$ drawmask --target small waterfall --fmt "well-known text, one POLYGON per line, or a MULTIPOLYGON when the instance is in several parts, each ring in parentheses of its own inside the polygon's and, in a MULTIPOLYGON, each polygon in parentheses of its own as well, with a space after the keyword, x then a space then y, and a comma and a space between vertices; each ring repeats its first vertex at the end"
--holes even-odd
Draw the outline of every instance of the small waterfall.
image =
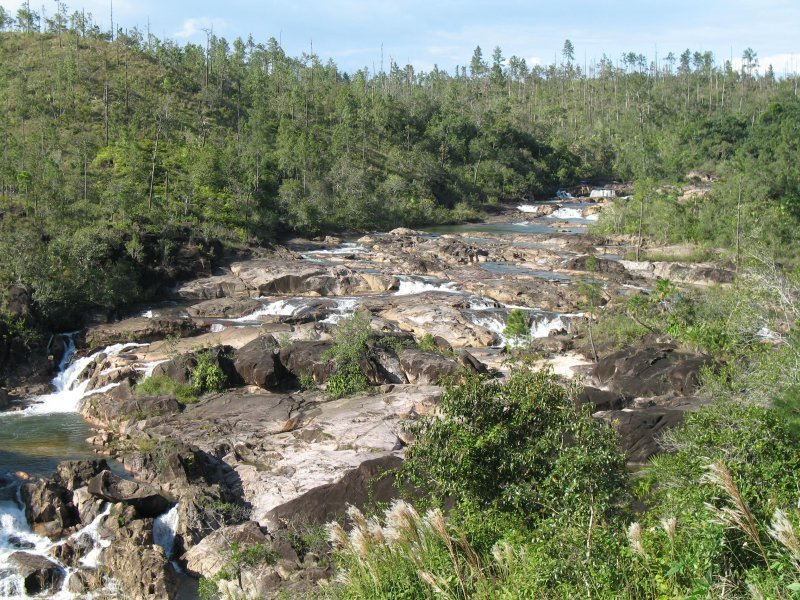
POLYGON ((111 503, 107 503, 104 509, 94 518, 90 524, 77 532, 71 535, 69 539, 76 540, 82 537, 88 537, 92 542, 93 548, 87 555, 80 559, 80 563, 84 566, 90 568, 96 568, 101 551, 110 545, 111 541, 101 539, 99 532, 100 526, 103 520, 109 513, 112 507, 111 503))
POLYGON ((8 557, 15 552, 21 550, 28 553, 44 557, 60 566, 64 571, 65 577, 62 589, 49 596, 61 600, 68 600, 77 597, 66 590, 70 573, 74 570, 63 566, 51 555, 52 549, 65 543, 69 540, 75 541, 86 537, 92 542, 92 550, 79 560, 83 567, 92 569, 97 567, 99 557, 103 549, 109 546, 111 542, 101 538, 99 533, 102 522, 111 510, 111 503, 106 504, 105 509, 89 524, 62 541, 54 542, 32 532, 26 520, 23 505, 19 496, 19 481, 12 483, 17 487, 16 501, 9 500, 0 502, 0 599, 19 599, 29 597, 25 594, 23 578, 13 570, 3 568, 8 566, 8 557))
POLYGON ((330 249, 312 250, 302 254, 301 257, 308 260, 311 257, 322 255, 332 256, 356 254, 361 254, 369 252, 364 246, 356 243, 343 243, 341 246, 330 249))
POLYGON ((575 219, 583 219, 582 209, 578 208, 562 207, 553 212, 550 216, 553 218, 560 219, 570 220, 575 219))
POLYGON ((458 288, 458 284, 454 282, 430 282, 420 278, 415 278, 404 276, 399 277, 400 283, 398 290, 394 295, 397 296, 419 294, 425 292, 432 291, 458 294, 462 292, 458 288))
POLYGON ((24 596, 24 585, 23 578, 14 571, 4 569, 8 564, 8 557, 16 551, 21 550, 36 554, 43 554, 48 546, 49 541, 32 533, 27 523, 21 503, 11 500, 0 502, 0 598, 15 598, 24 596))
POLYGON ((162 547, 167 558, 170 559, 173 553, 177 528, 179 519, 178 503, 167 512, 156 518, 153 525, 153 538, 155 543, 162 547))
POLYGON ((499 308, 502 305, 496 301, 488 299, 483 297, 478 296, 474 296, 469 299, 469 306, 470 310, 477 311, 482 311, 491 310, 499 308))
POLYGON ((300 304, 296 301, 281 299, 264 305, 263 307, 248 315, 231 320, 231 322, 238 323, 248 323, 258 321, 258 317, 263 316, 291 316, 304 307, 304 305, 300 304))
POLYGON ((473 322, 475 325, 483 327, 491 331, 497 335, 500 340, 499 346, 504 346, 509 342, 504 334, 505 326, 503 319, 497 316, 482 317, 474 318, 473 322))
POLYGON ((53 393, 36 397, 32 399, 34 403, 22 413, 29 415, 73 412, 77 411, 80 400, 85 396, 89 380, 79 380, 86 368, 94 361, 97 354, 102 353, 108 356, 117 355, 130 348, 146 346, 148 344, 124 343, 112 345, 91 355, 79 358, 70 364, 70 360, 74 356, 75 350, 72 334, 65 334, 67 345, 64 356, 59 366, 59 372, 51 383, 55 389, 53 393))
POLYGON ((344 319, 348 318, 353 314, 355 309, 358 304, 358 299, 354 298, 342 298, 336 300, 336 304, 334 308, 331 309, 331 314, 319 322, 324 323, 335 324, 344 319))

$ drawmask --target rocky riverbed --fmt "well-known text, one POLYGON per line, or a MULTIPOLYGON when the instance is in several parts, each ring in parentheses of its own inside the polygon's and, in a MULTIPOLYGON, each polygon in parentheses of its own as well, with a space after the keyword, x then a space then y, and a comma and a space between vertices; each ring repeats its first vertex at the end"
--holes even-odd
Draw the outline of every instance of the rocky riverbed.
POLYGON ((578 378, 587 386, 577 401, 616 428, 632 462, 642 462, 658 451, 657 435, 699 405, 697 372, 712 358, 680 352, 669 340, 645 339, 638 347, 604 350, 594 364, 581 338, 588 314, 580 284, 589 281, 600 290, 596 304, 618 303, 663 276, 690 286, 729 282, 733 273, 711 264, 650 263, 623 260, 629 240, 609 240, 584 233, 603 205, 575 200, 522 205, 494 217, 487 223, 425 231, 402 229, 352 239, 294 240, 257 258, 235 261, 211 274, 179 284, 165 302, 117 322, 92 326, 78 336, 85 347, 62 366, 57 397, 29 398, 15 408, 26 414, 78 411, 95 430, 89 440, 97 454, 116 461, 128 475, 115 474, 105 460, 63 462, 51 477, 8 476, 1 482, 0 597, 46 594, 78 597, 90 590, 120 590, 129 598, 172 598, 193 593, 190 578, 236 574, 217 584, 235 597, 271 597, 282 590, 298 595, 332 574, 323 551, 310 542, 322 523, 341 516, 346 506, 391 499, 398 492, 391 476, 413 438, 407 425, 420 415, 434 413, 445 381, 467 370, 501 378, 510 368, 503 329, 511 310, 522 309, 538 361, 565 378, 578 378), (334 400, 325 388, 336 367, 329 354, 335 325, 358 311, 369 326, 368 352, 358 365, 370 386, 366 391, 334 400), (145 378, 158 375, 186 385, 201 353, 225 374, 230 387, 188 403, 172 395, 145 395, 134 389, 145 378), (264 560, 237 562, 236 551, 257 547, 264 560))

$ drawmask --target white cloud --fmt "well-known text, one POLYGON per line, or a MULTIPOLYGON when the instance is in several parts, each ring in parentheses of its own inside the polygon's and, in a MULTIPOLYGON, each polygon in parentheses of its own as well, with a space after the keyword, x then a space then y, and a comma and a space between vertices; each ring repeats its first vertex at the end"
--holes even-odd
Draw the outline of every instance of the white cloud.
MULTIPOLYGON (((766 73, 771 64, 777 77, 786 74, 795 74, 800 73, 800 53, 780 53, 764 56, 757 56, 758 64, 757 73, 762 74, 766 73)), ((737 70, 741 70, 743 63, 741 56, 735 56, 732 61, 732 67, 737 70)))
POLYGON ((800 53, 783 53, 766 56, 759 59, 759 66, 765 71, 771 64, 776 74, 792 74, 800 72, 800 53))
POLYGON ((217 32, 226 29, 227 23, 224 19, 207 17, 197 17, 184 20, 181 29, 173 33, 174 37, 182 39, 190 38, 204 32, 204 30, 210 30, 217 32))

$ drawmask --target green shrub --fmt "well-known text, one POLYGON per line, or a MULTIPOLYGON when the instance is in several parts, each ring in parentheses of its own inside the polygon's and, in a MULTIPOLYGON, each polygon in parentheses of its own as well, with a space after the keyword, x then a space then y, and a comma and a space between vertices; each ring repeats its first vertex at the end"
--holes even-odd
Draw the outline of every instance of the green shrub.
POLYGON ((367 354, 368 349, 367 342, 371 334, 368 318, 362 313, 357 313, 338 322, 332 331, 334 346, 326 352, 322 357, 333 360, 335 367, 335 372, 327 381, 327 392, 335 398, 340 398, 369 388, 369 382, 360 367, 360 362, 367 354))
POLYGON ((357 362, 347 362, 337 366, 337 370, 327 381, 326 392, 336 399, 366 390, 369 386, 369 382, 357 362))
POLYGON ((314 389, 316 387, 316 383, 312 375, 305 373, 301 373, 298 379, 298 383, 301 390, 306 391, 314 389))
POLYGON ((197 394, 212 392, 218 392, 224 390, 228 384, 228 379, 221 367, 216 363, 210 349, 205 349, 195 353, 196 365, 191 371, 191 386, 193 391, 197 394))
POLYGON ((135 388, 136 395, 159 396, 169 396, 174 398, 185 405, 197 401, 197 396, 191 385, 179 383, 165 375, 157 375, 149 377, 138 382, 135 388))
POLYGON ((473 514, 478 525, 507 518, 528 524, 556 514, 568 514, 577 519, 590 513, 602 514, 612 509, 626 490, 625 457, 618 451, 615 434, 610 427, 576 411, 570 393, 557 383, 551 373, 517 370, 503 384, 469 375, 460 385, 447 388, 440 405, 441 417, 422 418, 415 426, 417 442, 409 448, 402 472, 411 481, 429 492, 434 501, 443 502, 448 498, 455 500, 467 523, 473 514), (481 515, 488 510, 496 518, 484 520, 481 515))
POLYGON ((243 547, 237 543, 232 543, 228 552, 229 556, 229 565, 238 573, 244 567, 249 567, 261 565, 272 565, 276 564, 278 557, 277 552, 270 546, 259 543, 243 547))
POLYGON ((528 335, 530 331, 530 328, 524 311, 520 309, 513 309, 508 315, 503 333, 507 338, 524 337, 528 335))
POLYGON ((438 348, 435 342, 433 335, 429 333, 425 333, 419 340, 417 344, 418 349, 427 352, 438 352, 438 348))
POLYGON ((216 578, 209 578, 201 577, 198 582, 198 596, 199 600, 216 600, 220 598, 216 578))

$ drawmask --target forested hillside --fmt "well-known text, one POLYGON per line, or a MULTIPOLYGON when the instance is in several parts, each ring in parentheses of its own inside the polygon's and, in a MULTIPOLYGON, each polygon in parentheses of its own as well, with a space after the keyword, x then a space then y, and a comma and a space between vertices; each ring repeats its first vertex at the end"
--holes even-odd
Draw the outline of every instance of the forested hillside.
MULTIPOLYGON (((756 54, 749 50, 742 70, 716 63, 711 53, 670 54, 657 63, 634 53, 586 66, 576 63, 572 43, 566 41, 559 64, 528 67, 520 57, 505 57, 498 47, 486 58, 478 47, 467 65, 450 74, 436 69, 426 73, 392 63, 386 71, 345 73, 311 53, 289 58, 274 39, 261 43, 208 36, 208 44, 183 46, 134 30, 102 31, 87 14, 61 9, 46 21, 29 10, 0 15, 0 108, 3 282, 31 284, 38 307, 44 315, 62 315, 92 307, 112 308, 147 294, 148 287, 136 285, 146 264, 171 259, 170 235, 189 224, 194 237, 240 243, 266 242, 282 234, 374 229, 475 218, 484 204, 538 198, 580 181, 614 178, 645 181, 651 186, 684 178, 690 169, 703 169, 728 179, 717 199, 735 213, 745 193, 746 223, 771 222, 770 240, 785 244, 792 236, 800 205, 800 175, 796 169, 800 121, 796 77, 776 78, 771 69, 758 76, 756 54), (154 233, 160 246, 151 248, 154 233)), ((672 236, 698 239, 711 234, 720 211, 673 204, 663 217, 687 220, 672 236)), ((661 233, 665 228, 651 220, 645 223, 661 233)))

